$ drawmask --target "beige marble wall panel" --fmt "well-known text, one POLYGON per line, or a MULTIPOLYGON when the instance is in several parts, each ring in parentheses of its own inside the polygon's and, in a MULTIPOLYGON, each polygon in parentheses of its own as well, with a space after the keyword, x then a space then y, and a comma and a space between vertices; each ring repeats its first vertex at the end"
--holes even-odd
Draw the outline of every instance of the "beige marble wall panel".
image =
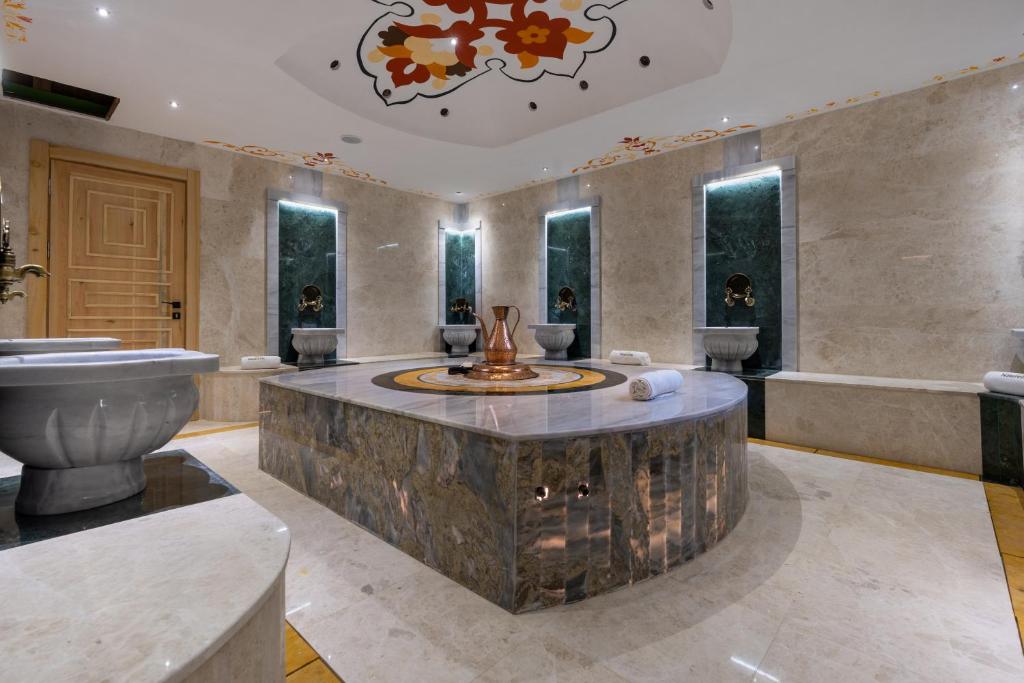
MULTIPOLYGON (((19 263, 25 259, 27 234, 29 145, 31 139, 173 166, 198 169, 201 173, 200 349, 221 355, 223 365, 237 364, 240 356, 265 353, 265 205, 267 188, 294 190, 295 167, 178 140, 161 137, 37 108, 0 101, 0 117, 4 132, 0 139, 0 178, 4 180, 5 215, 11 219, 19 263)), ((349 355, 373 355, 433 351, 439 346, 436 330, 437 255, 436 222, 451 215, 450 203, 340 177, 324 175, 324 197, 347 203, 349 224, 349 355), (376 245, 398 241, 400 247, 385 255, 376 253, 376 245)), ((17 301, 0 308, 0 338, 25 336, 25 302, 17 301)))
POLYGON ((1024 80, 1024 66, 1013 66, 762 131, 764 157, 798 156, 799 209, 800 371, 977 381, 987 369, 1011 368, 1015 348, 1007 329, 1020 322, 1024 305, 1024 96, 1011 85, 1024 80))
POLYGON ((977 474, 981 473, 980 405, 977 395, 961 391, 945 392, 801 382, 768 378, 766 382, 766 436, 768 440, 977 474))

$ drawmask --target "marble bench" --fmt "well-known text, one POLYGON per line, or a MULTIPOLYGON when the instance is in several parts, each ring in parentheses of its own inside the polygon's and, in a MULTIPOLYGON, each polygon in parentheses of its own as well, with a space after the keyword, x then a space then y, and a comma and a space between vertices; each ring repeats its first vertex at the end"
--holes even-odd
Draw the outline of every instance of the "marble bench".
POLYGON ((200 383, 200 396, 199 415, 200 419, 220 422, 249 422, 259 420, 259 381, 264 378, 298 371, 294 366, 283 366, 279 368, 253 370, 243 369, 239 366, 225 366, 217 372, 203 376, 200 383))
POLYGON ((980 383, 892 378, 784 371, 768 376, 765 381, 765 435, 768 440, 821 449, 882 458, 910 464, 929 466, 980 475, 982 471, 982 443, 979 394, 986 391, 980 383))

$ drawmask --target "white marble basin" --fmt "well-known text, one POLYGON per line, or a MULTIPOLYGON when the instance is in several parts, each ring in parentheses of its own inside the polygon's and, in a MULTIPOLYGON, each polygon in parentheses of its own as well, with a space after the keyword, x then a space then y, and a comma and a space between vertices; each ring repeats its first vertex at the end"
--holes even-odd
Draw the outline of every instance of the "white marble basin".
POLYGON ((575 336, 576 324, 530 324, 527 329, 534 330, 536 343, 545 349, 545 360, 567 360, 567 351, 575 336))
POLYGON ((455 357, 460 357, 469 355, 469 346, 476 340, 478 327, 478 324, 443 324, 439 326, 441 328, 444 341, 452 347, 450 356, 455 357))
POLYGON ((0 356, 5 356, 47 353, 63 353, 87 351, 105 351, 121 349, 121 339, 111 338, 38 338, 36 339, 0 339, 0 356))
POLYGON ((188 421, 198 405, 198 394, 192 375, 218 370, 219 356, 180 349, 153 350, 61 353, 0 357, 0 450, 23 464, 21 485, 16 503, 17 512, 32 514, 55 514, 97 507, 134 495, 146 486, 141 457, 165 445, 188 421))
POLYGON ((703 347, 712 360, 711 370, 725 372, 740 372, 742 368, 742 361, 748 359, 758 348, 757 335, 759 331, 759 327, 703 327, 695 328, 695 332, 703 336, 703 347))
POLYGON ((345 331, 341 328, 292 328, 292 345, 299 354, 298 361, 299 365, 315 364, 313 365, 323 364, 325 356, 334 352, 338 344, 338 335, 345 331))

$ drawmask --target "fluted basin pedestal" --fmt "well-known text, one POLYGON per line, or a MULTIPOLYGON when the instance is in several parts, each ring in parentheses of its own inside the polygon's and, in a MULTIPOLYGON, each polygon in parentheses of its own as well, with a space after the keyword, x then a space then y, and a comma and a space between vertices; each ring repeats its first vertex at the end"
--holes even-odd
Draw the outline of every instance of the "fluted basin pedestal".
POLYGON ((338 335, 345 331, 340 328, 292 328, 292 345, 298 353, 298 365, 324 365, 325 357, 335 351, 338 345, 338 335))
POLYGON ((716 371, 733 373, 742 371, 742 362, 752 356, 758 347, 757 335, 760 327, 702 327, 695 328, 695 332, 703 335, 703 343, 705 351, 712 359, 711 370, 716 371))
POLYGON ((0 450, 23 464, 21 484, 15 506, 18 513, 37 515, 59 514, 98 507, 132 496, 146 487, 141 457, 162 447, 187 423, 198 404, 198 393, 192 375, 218 370, 218 356, 179 349, 152 350, 40 354, 0 357, 0 450))
POLYGON ((576 324, 532 324, 527 327, 535 332, 535 341, 545 350, 545 360, 564 360, 568 359, 567 350, 575 338, 576 324))
POLYGON ((450 357, 463 357, 468 355, 470 345, 476 340, 477 336, 478 325, 474 324, 446 324, 440 326, 442 331, 442 335, 445 342, 451 346, 450 357))

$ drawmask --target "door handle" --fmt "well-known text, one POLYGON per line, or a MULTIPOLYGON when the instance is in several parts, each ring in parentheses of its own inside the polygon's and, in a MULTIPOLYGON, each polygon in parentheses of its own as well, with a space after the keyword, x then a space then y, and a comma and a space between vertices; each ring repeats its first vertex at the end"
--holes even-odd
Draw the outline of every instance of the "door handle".
POLYGON ((165 304, 170 304, 173 309, 181 309, 181 301, 173 300, 175 301, 160 301, 160 303, 165 304))

